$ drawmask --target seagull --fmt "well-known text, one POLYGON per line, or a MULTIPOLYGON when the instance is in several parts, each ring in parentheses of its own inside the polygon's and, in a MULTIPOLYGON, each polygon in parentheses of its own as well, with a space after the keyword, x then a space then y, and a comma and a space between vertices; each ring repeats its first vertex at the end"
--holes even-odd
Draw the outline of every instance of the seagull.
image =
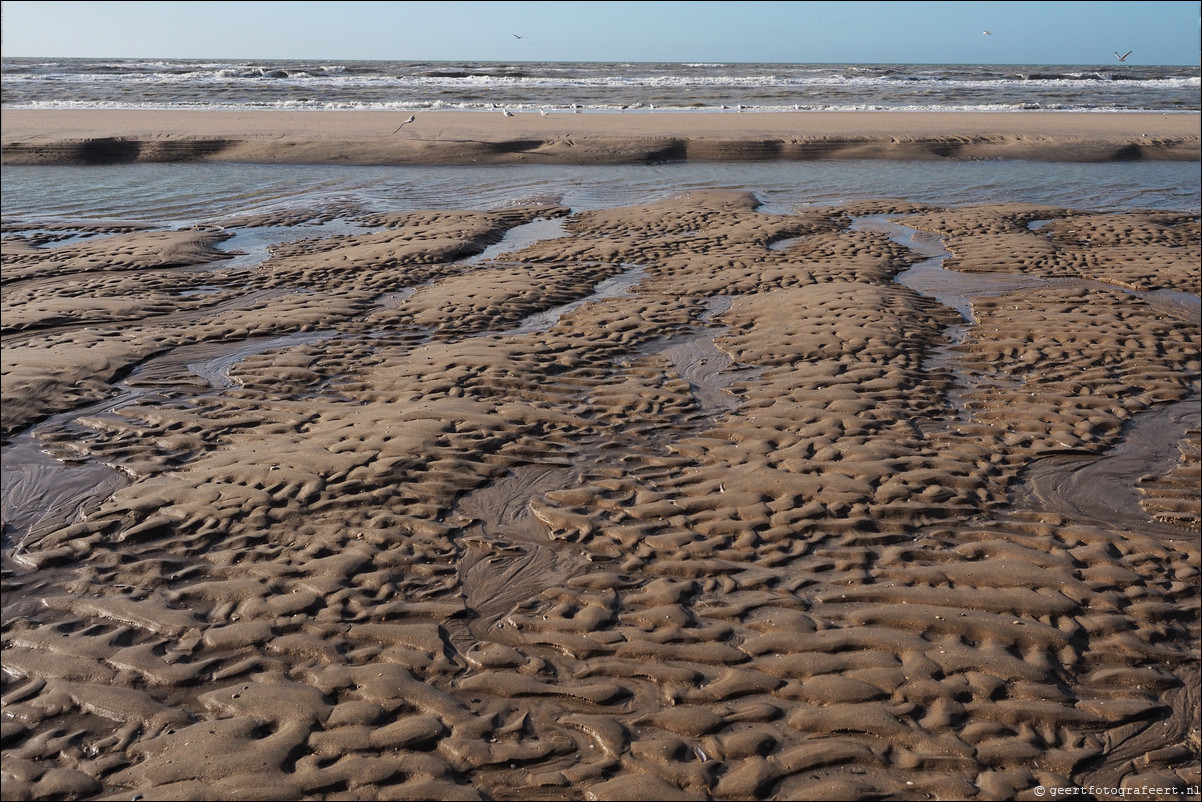
POLYGON ((502 109, 502 112, 504 116, 508 117, 512 117, 514 116, 512 112, 507 109, 502 109))
POLYGON ((540 113, 542 117, 547 117, 548 113, 546 109, 540 109, 540 113))
POLYGON ((1125 62, 1128 56, 1130 56, 1133 51, 1127 51, 1126 53, 1121 55, 1116 52, 1115 51, 1115 55, 1120 62, 1125 62))
POLYGON ((404 125, 415 122, 415 115, 411 115, 410 117, 399 125, 393 133, 395 135, 404 125))
POLYGON ((511 34, 517 39, 523 39, 524 37, 515 33, 516 34, 511 34))
POLYGON ((982 35, 987 36, 992 35, 990 31, 988 30, 986 30, 982 32, 982 35))

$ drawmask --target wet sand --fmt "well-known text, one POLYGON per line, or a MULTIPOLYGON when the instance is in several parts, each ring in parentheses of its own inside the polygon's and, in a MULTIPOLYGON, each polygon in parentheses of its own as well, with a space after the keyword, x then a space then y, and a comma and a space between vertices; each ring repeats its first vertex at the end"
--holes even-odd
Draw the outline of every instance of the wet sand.
POLYGON ((1028 799, 1036 787, 1185 788, 1199 786, 1199 374, 1199 221, 1197 215, 997 205, 939 209, 893 199, 767 215, 743 192, 700 191, 641 206, 575 213, 560 206, 384 214, 344 211, 363 233, 277 245, 263 265, 222 267, 227 230, 4 230, 3 798, 9 799, 1028 799))
POLYGON ((598 164, 655 163, 690 160, 737 161, 845 159, 1023 159, 1098 162, 1149 159, 1198 161, 1200 157, 1199 114, 1034 112, 1012 113, 891 112, 681 113, 641 111, 578 114, 519 111, 506 116, 496 112, 417 111, 413 123, 401 126, 410 112, 40 110, 6 109, 2 120, 2 156, 5 164, 99 164, 133 162, 211 161, 380 165, 433 164, 598 164))

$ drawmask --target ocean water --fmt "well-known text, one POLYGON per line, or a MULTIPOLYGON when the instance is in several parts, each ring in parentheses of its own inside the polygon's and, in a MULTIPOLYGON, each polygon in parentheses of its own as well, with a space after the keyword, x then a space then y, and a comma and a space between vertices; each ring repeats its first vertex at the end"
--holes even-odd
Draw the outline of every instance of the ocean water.
POLYGON ((0 60, 2 103, 4 108, 168 108, 386 110, 420 109, 481 110, 499 106, 521 109, 612 111, 646 109, 690 111, 877 110, 940 111, 1199 111, 1199 68, 1190 66, 1090 65, 951 65, 636 63, 540 63, 346 61, 27 59, 0 60))

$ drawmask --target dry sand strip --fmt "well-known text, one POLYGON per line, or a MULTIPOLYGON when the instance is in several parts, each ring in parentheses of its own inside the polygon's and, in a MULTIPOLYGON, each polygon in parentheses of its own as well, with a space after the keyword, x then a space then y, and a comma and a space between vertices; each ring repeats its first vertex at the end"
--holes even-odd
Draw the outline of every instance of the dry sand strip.
POLYGON ((921 159, 1011 159, 1093 161, 1154 159, 1199 161, 1199 115, 1191 113, 932 113, 906 112, 681 113, 647 112, 568 114, 461 112, 417 112, 415 122, 396 130, 409 112, 350 112, 48 110, 6 109, 2 125, 2 155, 4 164, 208 161, 382 165, 535 163, 540 164, 597 164, 712 160, 921 159))
MULTIPOLYGON (((1163 405, 1195 399, 1202 369, 1196 308, 1172 315, 1137 293, 1195 287, 1199 217, 1151 212, 1114 215, 1007 203, 950 210, 891 200, 767 215, 746 192, 691 192, 653 204, 573 214, 558 208, 363 214, 365 233, 293 242, 253 269, 207 269, 211 309, 187 295, 172 307, 168 288, 212 257, 211 233, 114 232, 79 244, 36 244, 11 231, 5 240, 4 345, 5 436, 20 436, 48 415, 149 386, 164 394, 41 432, 41 442, 81 465, 120 467, 129 481, 58 525, 4 533, 2 778, 5 798, 655 800, 1035 798, 1033 788, 1199 786, 1199 566, 1196 428, 1170 443, 1181 463, 1145 470, 1152 510, 1117 523, 1011 504, 1008 491, 1034 463, 1063 454, 1104 456, 1134 420, 1163 405), (961 316, 893 279, 920 257, 882 232, 855 228, 854 218, 886 214, 941 235, 965 269, 1064 279, 973 301, 976 324, 956 343, 946 333, 961 316), (461 261, 507 230, 542 216, 563 218, 563 233, 492 260, 461 261), (229 385, 197 391, 193 364, 254 339, 314 334, 224 365, 229 385), (529 317, 587 297, 606 279, 634 275, 638 284, 528 328, 529 317)), ((4 491, 36 493, 38 475, 4 491)))

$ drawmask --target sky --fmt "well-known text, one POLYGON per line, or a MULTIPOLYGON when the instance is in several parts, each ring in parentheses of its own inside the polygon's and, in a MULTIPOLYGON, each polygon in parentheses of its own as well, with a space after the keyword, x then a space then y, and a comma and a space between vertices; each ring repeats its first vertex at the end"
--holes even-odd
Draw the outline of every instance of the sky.
POLYGON ((34 2, 2 1, 2 49, 4 57, 52 57, 448 61, 564 61, 856 63, 1117 64, 1115 53, 1131 52, 1128 64, 1199 65, 1201 29, 1200 2, 771 2, 433 2, 34 2))

